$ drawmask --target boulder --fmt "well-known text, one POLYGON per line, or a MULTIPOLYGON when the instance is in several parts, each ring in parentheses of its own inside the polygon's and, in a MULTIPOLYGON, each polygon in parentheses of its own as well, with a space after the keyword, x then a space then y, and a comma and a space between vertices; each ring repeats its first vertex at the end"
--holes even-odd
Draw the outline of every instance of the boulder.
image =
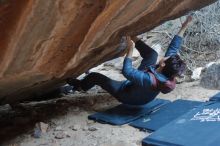
POLYGON ((11 103, 40 95, 54 89, 63 84, 65 79, 71 76, 76 77, 91 68, 103 62, 120 56, 125 52, 116 49, 122 35, 137 35, 150 30, 155 27, 168 20, 176 18, 185 14, 189 11, 201 8, 216 1, 217 0, 137 0, 0 0, 0 43, 1 47, 0 54, 0 104, 11 103))
POLYGON ((215 89, 219 90, 220 88, 220 62, 215 62, 217 63, 211 63, 213 64, 209 65, 202 71, 200 84, 204 87, 210 89, 215 89))

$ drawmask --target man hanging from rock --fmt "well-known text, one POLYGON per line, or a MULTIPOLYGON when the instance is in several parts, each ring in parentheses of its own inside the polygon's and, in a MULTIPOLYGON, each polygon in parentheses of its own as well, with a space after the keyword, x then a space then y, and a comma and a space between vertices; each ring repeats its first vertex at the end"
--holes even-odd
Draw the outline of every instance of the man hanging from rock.
POLYGON ((171 42, 165 54, 165 57, 160 60, 158 64, 156 64, 157 59, 158 55, 157 52, 147 45, 142 41, 136 37, 126 37, 125 42, 121 43, 121 47, 127 48, 127 54, 124 60, 123 66, 122 73, 127 80, 123 81, 119 81, 113 80, 99 73, 94 72, 87 75, 84 79, 80 80, 76 79, 68 79, 67 83, 74 87, 75 90, 81 90, 87 91, 95 85, 101 86, 105 90, 113 96, 120 102, 125 104, 136 105, 142 105, 147 103, 151 101, 161 92, 165 94, 170 92, 174 89, 176 85, 175 80, 176 77, 181 75, 184 71, 186 66, 177 53, 181 48, 182 38, 184 33, 192 19, 189 15, 186 20, 182 25, 181 29, 171 42), (132 68, 132 56, 133 50, 131 38, 135 44, 135 46, 143 59, 138 69, 132 68))

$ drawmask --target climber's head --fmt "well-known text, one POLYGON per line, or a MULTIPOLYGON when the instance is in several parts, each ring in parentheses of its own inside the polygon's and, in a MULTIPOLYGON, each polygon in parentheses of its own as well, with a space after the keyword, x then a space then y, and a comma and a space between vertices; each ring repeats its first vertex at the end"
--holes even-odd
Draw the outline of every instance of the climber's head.
POLYGON ((183 60, 178 56, 180 55, 171 55, 173 56, 166 57, 160 60, 159 64, 159 68, 160 68, 162 74, 169 78, 173 78, 177 76, 181 76, 185 70, 186 66, 186 65, 183 60))

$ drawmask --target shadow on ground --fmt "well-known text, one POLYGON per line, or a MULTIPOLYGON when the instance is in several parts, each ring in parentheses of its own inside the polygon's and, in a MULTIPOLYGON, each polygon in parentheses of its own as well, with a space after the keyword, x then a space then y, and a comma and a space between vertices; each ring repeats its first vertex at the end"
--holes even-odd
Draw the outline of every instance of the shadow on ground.
POLYGON ((69 107, 75 107, 73 106, 79 107, 86 110, 94 111, 97 103, 98 104, 103 103, 107 101, 112 101, 113 99, 109 94, 105 93, 100 93, 92 95, 87 93, 84 94, 80 94, 67 96, 61 98, 44 101, 31 102, 25 103, 21 103, 12 108, 11 106, 7 105, 1 106, 0 109, 0 138, 1 136, 0 144, 9 140, 16 137, 17 136, 24 133, 33 133, 33 129, 36 123, 39 122, 45 122, 49 124, 53 124, 47 121, 53 118, 64 115, 68 112, 69 107))

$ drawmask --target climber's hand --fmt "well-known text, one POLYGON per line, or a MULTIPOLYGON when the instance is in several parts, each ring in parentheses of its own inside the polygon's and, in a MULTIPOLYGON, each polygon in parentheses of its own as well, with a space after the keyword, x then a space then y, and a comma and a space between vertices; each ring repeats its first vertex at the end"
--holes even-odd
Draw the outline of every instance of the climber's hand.
POLYGON ((130 36, 126 36, 127 48, 127 53, 126 57, 131 58, 133 53, 133 46, 130 36))
POLYGON ((132 35, 131 40, 135 43, 140 40, 137 36, 133 36, 132 35))
POLYGON ((189 15, 186 19, 184 23, 182 24, 182 28, 183 28, 187 27, 190 23, 190 21, 191 23, 193 19, 192 15, 189 15))

